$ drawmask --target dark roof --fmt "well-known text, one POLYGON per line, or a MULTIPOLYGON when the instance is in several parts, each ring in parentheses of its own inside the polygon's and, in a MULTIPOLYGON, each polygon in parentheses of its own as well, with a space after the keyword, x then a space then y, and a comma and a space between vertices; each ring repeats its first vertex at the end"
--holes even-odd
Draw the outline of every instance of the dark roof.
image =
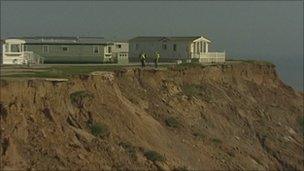
POLYGON ((130 41, 161 41, 165 40, 172 41, 192 41, 196 39, 200 38, 200 36, 196 36, 184 37, 169 37, 153 36, 138 36, 140 37, 136 37, 129 40, 130 41))
POLYGON ((36 36, 34 37, 13 37, 16 38, 25 40, 26 44, 109 44, 110 41, 107 40, 102 37, 60 37, 56 36, 50 37, 36 36))

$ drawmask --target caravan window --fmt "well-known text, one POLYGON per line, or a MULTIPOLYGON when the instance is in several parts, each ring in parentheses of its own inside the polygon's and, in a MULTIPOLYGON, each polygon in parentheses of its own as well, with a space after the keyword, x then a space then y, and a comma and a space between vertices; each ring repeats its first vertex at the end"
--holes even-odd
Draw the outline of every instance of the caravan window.
POLYGON ((135 49, 138 50, 139 48, 139 44, 135 44, 135 49))
POLYGON ((111 53, 111 46, 108 46, 108 53, 111 53))
POLYGON ((21 52, 21 48, 19 47, 22 47, 18 44, 12 44, 11 47, 11 52, 21 52))
POLYGON ((176 51, 177 49, 177 45, 175 44, 173 44, 173 51, 176 51))
POLYGON ((44 53, 48 53, 49 51, 49 46, 45 45, 42 46, 43 49, 42 49, 44 53))
POLYGON ((9 52, 9 45, 7 44, 5 44, 5 50, 4 48, 5 52, 9 52))
POLYGON ((117 44, 116 47, 116 48, 120 48, 119 49, 123 46, 121 44, 117 44))
POLYGON ((99 52, 99 47, 98 46, 94 46, 93 48, 93 52, 94 54, 98 54, 99 52))
POLYGON ((66 51, 68 51, 68 47, 62 47, 62 51, 68 52, 66 51))

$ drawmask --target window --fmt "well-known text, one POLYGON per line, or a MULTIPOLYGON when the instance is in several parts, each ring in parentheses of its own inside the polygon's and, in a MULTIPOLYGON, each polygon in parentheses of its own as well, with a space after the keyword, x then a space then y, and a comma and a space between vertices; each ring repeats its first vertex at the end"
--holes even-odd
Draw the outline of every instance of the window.
POLYGON ((175 44, 173 44, 173 51, 176 51, 177 49, 177 45, 175 44))
POLYGON ((9 45, 7 44, 5 44, 5 50, 4 48, 5 52, 9 52, 9 45))
POLYGON ((66 51, 68 51, 68 47, 62 47, 62 51, 68 52, 66 51))
POLYGON ((119 49, 123 46, 121 44, 117 44, 116 47, 116 48, 120 48, 119 49))
POLYGON ((111 46, 108 46, 108 53, 111 53, 111 46))
POLYGON ((166 50, 167 49, 167 45, 166 44, 162 44, 162 49, 166 50))
POLYGON ((18 44, 11 44, 11 52, 21 52, 21 48, 19 47, 22 47, 18 44))
POLYGON ((45 45, 42 46, 43 50, 42 48, 43 52, 44 53, 48 53, 49 51, 49 46, 45 45))
POLYGON ((26 50, 27 52, 27 46, 25 44, 23 47, 25 52, 26 50))
POLYGON ((139 48, 139 44, 135 44, 135 49, 138 50, 139 48))
POLYGON ((207 51, 206 52, 207 48, 206 50, 207 44, 205 41, 204 43, 203 50, 204 48, 203 52, 206 53, 207 51))
POLYGON ((196 44, 197 45, 196 49, 198 54, 200 52, 199 45, 198 41, 196 44))
POLYGON ((93 52, 94 54, 98 54, 99 52, 99 47, 97 46, 93 46, 93 52))

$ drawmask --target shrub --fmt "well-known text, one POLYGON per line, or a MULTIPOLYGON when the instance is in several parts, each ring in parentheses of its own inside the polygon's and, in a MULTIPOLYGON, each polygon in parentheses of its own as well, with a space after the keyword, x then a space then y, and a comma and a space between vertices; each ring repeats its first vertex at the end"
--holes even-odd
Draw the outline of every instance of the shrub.
POLYGON ((173 171, 188 171, 188 170, 186 166, 180 166, 178 167, 173 169, 173 171))
POLYGON ((8 86, 8 82, 9 81, 5 80, 0 79, 0 87, 4 87, 8 86))
POLYGON ((179 127, 179 123, 177 119, 173 117, 168 117, 165 121, 166 125, 173 128, 178 128, 179 127))
POLYGON ((193 84, 189 85, 186 85, 182 86, 182 91, 183 91, 185 95, 190 96, 195 96, 201 94, 202 90, 202 86, 200 85, 193 84))
POLYGON ((144 155, 147 159, 154 162, 158 161, 161 162, 165 161, 165 157, 158 153, 158 152, 150 150, 149 150, 145 152, 144 155))
POLYGON ((202 67, 204 66, 197 61, 194 61, 190 63, 186 63, 186 62, 176 65, 173 67, 171 68, 174 70, 181 71, 179 70, 184 70, 190 68, 198 67, 202 67))
POLYGON ((197 131, 192 134, 196 137, 194 138, 201 139, 199 140, 205 139, 206 136, 201 132, 197 131))
POLYGON ((0 103, 0 115, 1 119, 6 119, 6 118, 8 114, 8 112, 5 104, 1 102, 0 103))
POLYGON ((84 104, 84 99, 92 99, 94 98, 93 94, 87 91, 77 91, 71 94, 70 95, 70 99, 72 104, 77 107, 82 108, 83 108, 84 104))
POLYGON ((120 142, 119 145, 125 149, 131 157, 135 157, 136 151, 136 147, 135 147, 129 142, 120 142))
POLYGON ((304 133, 304 116, 302 116, 299 121, 300 126, 302 130, 303 135, 304 133))
POLYGON ((103 137, 108 136, 110 132, 107 125, 100 123, 96 123, 94 124, 90 127, 91 129, 91 133, 95 136, 99 137, 103 137))
POLYGON ((52 111, 50 108, 47 107, 42 110, 43 113, 49 120, 54 122, 55 120, 53 116, 52 111))
POLYGON ((223 142, 219 139, 215 138, 213 138, 212 141, 214 144, 218 145, 222 143, 223 142))

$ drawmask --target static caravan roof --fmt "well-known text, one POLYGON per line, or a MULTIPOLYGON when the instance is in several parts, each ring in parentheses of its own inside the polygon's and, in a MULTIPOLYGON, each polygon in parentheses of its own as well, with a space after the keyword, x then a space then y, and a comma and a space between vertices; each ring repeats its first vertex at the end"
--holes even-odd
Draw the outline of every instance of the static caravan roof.
POLYGON ((140 37, 136 37, 129 40, 130 41, 161 41, 165 40, 174 41, 193 41, 201 37, 199 36, 183 37, 169 37, 153 36, 138 36, 140 37))
POLYGON ((113 43, 107 40, 102 37, 21 37, 21 39, 25 40, 25 43, 28 44, 56 44, 73 45, 98 45, 113 44, 113 43))
POLYGON ((7 39, 6 38, 5 43, 17 43, 17 44, 21 43, 21 44, 25 43, 25 40, 23 39, 7 39))

